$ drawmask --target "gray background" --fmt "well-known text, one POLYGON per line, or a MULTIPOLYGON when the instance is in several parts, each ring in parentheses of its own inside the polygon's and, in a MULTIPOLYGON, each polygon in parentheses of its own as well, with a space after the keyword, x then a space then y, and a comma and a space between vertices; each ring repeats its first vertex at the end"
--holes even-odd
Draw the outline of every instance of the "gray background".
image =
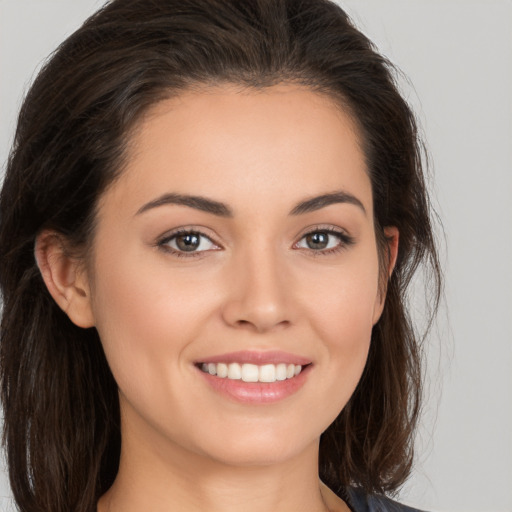
MULTIPOLYGON (((401 500, 421 508, 441 512, 491 512, 512 511, 512 276, 512 71, 512 0, 339 0, 362 30, 377 44, 378 48, 403 70, 409 80, 402 80, 403 92, 415 108, 428 141, 435 176, 434 203, 443 220, 447 243, 442 254, 446 272, 446 298, 437 327, 428 341, 429 372, 424 420, 418 436, 418 461, 412 477, 401 492, 401 500)), ((44 58, 91 13, 103 3, 99 0, 0 0, 0 162, 5 162, 22 95, 44 58)), ((9 489, 5 474, 0 471, 0 510, 10 510, 9 489)), ((421 308, 419 304, 417 316, 421 322, 421 308)))

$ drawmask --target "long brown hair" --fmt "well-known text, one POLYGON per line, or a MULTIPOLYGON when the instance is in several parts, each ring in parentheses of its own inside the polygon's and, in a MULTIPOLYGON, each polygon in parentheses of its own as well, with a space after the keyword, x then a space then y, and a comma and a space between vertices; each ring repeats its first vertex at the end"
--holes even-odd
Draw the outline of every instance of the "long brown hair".
POLYGON ((33 258, 36 235, 46 228, 61 232, 73 247, 86 251, 94 235, 95 211, 100 195, 122 170, 126 143, 141 114, 158 101, 197 85, 231 83, 259 89, 283 82, 300 84, 332 97, 358 122, 372 185, 377 239, 382 261, 385 257, 384 226, 396 226, 400 233, 399 255, 394 272, 387 284, 387 299, 382 317, 373 329, 369 358, 360 383, 346 407, 320 439, 320 477, 336 491, 352 484, 380 494, 398 489, 410 472, 413 452, 412 439, 420 408, 421 388, 421 339, 411 324, 406 307, 408 284, 421 262, 430 271, 431 314, 439 301, 441 277, 431 224, 431 214, 422 165, 422 148, 413 114, 397 90, 394 69, 353 25, 342 9, 326 0, 114 0, 93 16, 58 48, 31 86, 22 107, 0 199, 0 283, 3 299, 0 354, 1 396, 4 413, 4 435, 12 492, 21 511, 90 512, 114 480, 118 468, 121 438, 117 388, 95 329, 80 329, 71 322, 50 297, 33 258))

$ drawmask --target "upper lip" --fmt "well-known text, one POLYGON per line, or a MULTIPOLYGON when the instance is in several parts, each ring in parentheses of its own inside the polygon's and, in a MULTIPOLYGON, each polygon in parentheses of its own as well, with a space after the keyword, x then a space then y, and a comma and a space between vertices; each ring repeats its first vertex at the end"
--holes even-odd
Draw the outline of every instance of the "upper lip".
POLYGON ((252 364, 258 365, 271 364, 277 364, 281 363, 299 365, 304 366, 312 362, 310 359, 294 354, 282 351, 264 351, 244 350, 216 355, 202 359, 197 361, 197 363, 229 363, 252 364))

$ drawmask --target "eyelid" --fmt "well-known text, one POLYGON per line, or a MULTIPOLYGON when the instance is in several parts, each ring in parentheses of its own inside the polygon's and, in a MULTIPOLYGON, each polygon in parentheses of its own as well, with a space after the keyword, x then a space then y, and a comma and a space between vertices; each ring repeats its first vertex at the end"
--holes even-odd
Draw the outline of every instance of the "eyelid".
POLYGON ((216 241, 214 237, 209 234, 205 233, 204 228, 195 226, 183 226, 178 228, 173 229, 158 237, 154 245, 161 250, 179 257, 194 257, 203 256, 205 253, 222 249, 222 245, 216 241), (190 251, 190 252, 178 250, 167 245, 172 240, 180 235, 184 235, 187 234, 194 234, 207 239, 216 247, 211 249, 196 251, 190 251))
POLYGON ((341 227, 330 224, 314 224, 316 225, 309 226, 305 228, 301 231, 297 237, 299 240, 310 234, 317 232, 326 232, 336 234, 348 238, 353 238, 346 229, 341 228, 341 227))
MULTIPOLYGON (((205 232, 205 228, 196 226, 184 226, 168 231, 157 239, 154 245, 161 250, 179 257, 197 257, 202 256, 206 253, 223 249, 222 245, 216 241, 215 237, 205 232), (181 234, 194 234, 208 239, 216 248, 197 251, 184 251, 169 247, 168 243, 181 234)), ((356 240, 342 228, 331 225, 315 225, 307 228, 298 236, 298 240, 293 244, 293 248, 307 252, 315 256, 326 255, 339 252, 354 244, 356 240), (339 239, 339 243, 334 247, 323 249, 314 249, 296 246, 306 237, 317 232, 323 232, 335 236, 339 239)))
POLYGON ((294 248, 305 251, 314 255, 315 256, 326 255, 336 253, 344 250, 355 243, 355 238, 346 231, 345 229, 331 225, 317 225, 306 228, 300 236, 299 234, 298 241, 294 243, 294 248), (335 247, 327 249, 317 249, 317 250, 309 248, 297 247, 297 246, 305 237, 318 232, 323 232, 338 237, 340 243, 335 246, 335 247))

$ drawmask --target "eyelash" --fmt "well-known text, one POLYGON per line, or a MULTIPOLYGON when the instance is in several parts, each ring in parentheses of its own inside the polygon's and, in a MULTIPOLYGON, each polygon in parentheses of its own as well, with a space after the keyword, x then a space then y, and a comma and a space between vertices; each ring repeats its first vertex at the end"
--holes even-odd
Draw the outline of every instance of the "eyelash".
POLYGON ((182 235, 195 235, 201 238, 205 238, 209 240, 212 244, 217 245, 210 237, 198 230, 185 228, 180 228, 165 236, 157 241, 156 246, 160 249, 166 252, 170 253, 174 256, 181 258, 188 258, 201 257, 205 251, 192 251, 188 252, 184 251, 180 251, 172 248, 167 245, 173 240, 182 235))
POLYGON ((295 245, 307 237, 317 233, 324 233, 336 237, 339 242, 336 246, 329 249, 317 250, 304 248, 304 250, 310 253, 315 257, 337 254, 355 244, 355 239, 344 231, 331 227, 316 226, 316 227, 303 234, 295 245))
MULTIPOLYGON (((351 246, 355 243, 355 239, 343 231, 330 227, 324 227, 318 226, 302 235, 299 240, 294 246, 307 237, 317 233, 325 233, 337 237, 339 242, 334 248, 317 250, 304 248, 299 249, 304 250, 311 253, 314 257, 332 255, 340 252, 351 246)), ((180 251, 172 248, 166 245, 181 235, 195 235, 201 238, 206 238, 214 245, 218 246, 209 236, 197 230, 184 228, 180 228, 158 240, 155 245, 160 249, 173 255, 180 258, 189 258, 200 257, 209 250, 201 251, 180 251)))

